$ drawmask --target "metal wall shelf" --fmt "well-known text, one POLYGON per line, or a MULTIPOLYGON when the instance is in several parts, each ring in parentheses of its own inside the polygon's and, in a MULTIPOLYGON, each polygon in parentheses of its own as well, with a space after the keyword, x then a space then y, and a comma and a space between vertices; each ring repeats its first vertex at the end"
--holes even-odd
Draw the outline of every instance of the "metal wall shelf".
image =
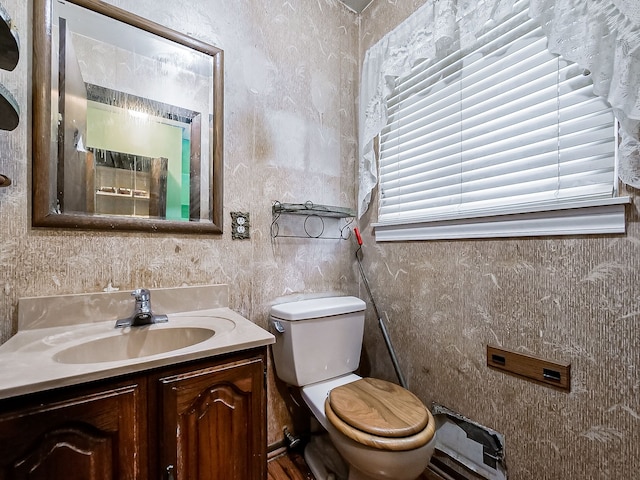
POLYGON ((336 239, 348 239, 351 234, 351 230, 350 225, 356 215, 354 210, 350 208, 317 204, 309 201, 301 204, 291 203, 282 203, 277 201, 272 204, 272 214, 271 235, 272 239, 280 237, 293 238, 336 239), (304 216, 305 218, 302 227, 304 234, 299 234, 281 233, 278 221, 283 214, 285 215, 304 216), (346 223, 338 227, 339 232, 339 236, 324 236, 325 224, 323 218, 328 218, 347 221, 346 223))

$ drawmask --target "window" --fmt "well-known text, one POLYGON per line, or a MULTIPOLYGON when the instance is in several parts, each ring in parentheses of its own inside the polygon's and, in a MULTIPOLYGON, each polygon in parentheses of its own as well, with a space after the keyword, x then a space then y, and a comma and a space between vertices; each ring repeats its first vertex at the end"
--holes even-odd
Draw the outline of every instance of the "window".
POLYGON ((399 79, 387 102, 388 122, 380 137, 380 194, 378 222, 375 226, 377 240, 400 240, 624 232, 624 205, 629 199, 616 197, 616 137, 614 116, 607 103, 593 94, 589 72, 548 52, 545 36, 540 27, 528 17, 526 1, 521 1, 505 21, 485 32, 469 51, 457 51, 433 64, 417 64, 407 76, 399 79))

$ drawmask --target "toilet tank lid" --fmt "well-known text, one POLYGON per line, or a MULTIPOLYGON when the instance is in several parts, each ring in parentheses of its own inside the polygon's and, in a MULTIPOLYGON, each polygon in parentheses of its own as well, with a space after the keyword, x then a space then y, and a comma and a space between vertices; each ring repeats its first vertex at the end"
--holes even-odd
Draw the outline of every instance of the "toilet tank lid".
POLYGON ((350 296, 343 296, 337 297, 333 296, 290 302, 274 305, 271 308, 271 316, 285 320, 294 321, 352 313, 365 310, 366 305, 364 301, 356 297, 350 296))

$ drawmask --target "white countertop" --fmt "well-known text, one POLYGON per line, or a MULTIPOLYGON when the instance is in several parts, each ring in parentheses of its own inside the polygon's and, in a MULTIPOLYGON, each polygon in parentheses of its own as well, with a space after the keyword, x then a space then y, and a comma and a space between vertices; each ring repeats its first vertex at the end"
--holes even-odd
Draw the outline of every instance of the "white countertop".
POLYGON ((46 328, 33 328, 20 331, 0 347, 0 399, 111 377, 252 348, 275 343, 273 335, 227 307, 217 308, 167 314, 170 320, 166 323, 140 327, 115 328, 113 320, 55 326, 46 328), (86 363, 64 363, 56 360, 62 351, 90 342, 108 337, 124 336, 135 328, 138 334, 155 330, 180 329, 185 327, 212 329, 216 333, 211 337, 198 343, 172 351, 134 358, 86 363))

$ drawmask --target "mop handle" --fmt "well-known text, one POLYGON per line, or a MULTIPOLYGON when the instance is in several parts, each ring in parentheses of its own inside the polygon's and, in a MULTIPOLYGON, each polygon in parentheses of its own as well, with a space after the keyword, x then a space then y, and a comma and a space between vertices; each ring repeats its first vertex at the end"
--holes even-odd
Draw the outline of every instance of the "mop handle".
POLYGON ((392 363, 400 384, 403 388, 408 389, 408 387, 399 365, 397 358, 396 353, 390 338, 386 325, 379 312, 368 283, 360 258, 358 254, 361 250, 363 242, 358 228, 356 227, 354 231, 359 247, 355 254, 356 258, 363 282, 370 299, 376 315, 378 318, 378 322, 386 345, 391 358, 392 363))
POLYGON ((381 317, 373 296, 366 276, 364 270, 359 254, 359 252, 361 256, 363 240, 360 233, 357 227, 354 230, 359 247, 356 253, 356 258, 361 275, 362 280, 376 315, 380 319, 381 317))

